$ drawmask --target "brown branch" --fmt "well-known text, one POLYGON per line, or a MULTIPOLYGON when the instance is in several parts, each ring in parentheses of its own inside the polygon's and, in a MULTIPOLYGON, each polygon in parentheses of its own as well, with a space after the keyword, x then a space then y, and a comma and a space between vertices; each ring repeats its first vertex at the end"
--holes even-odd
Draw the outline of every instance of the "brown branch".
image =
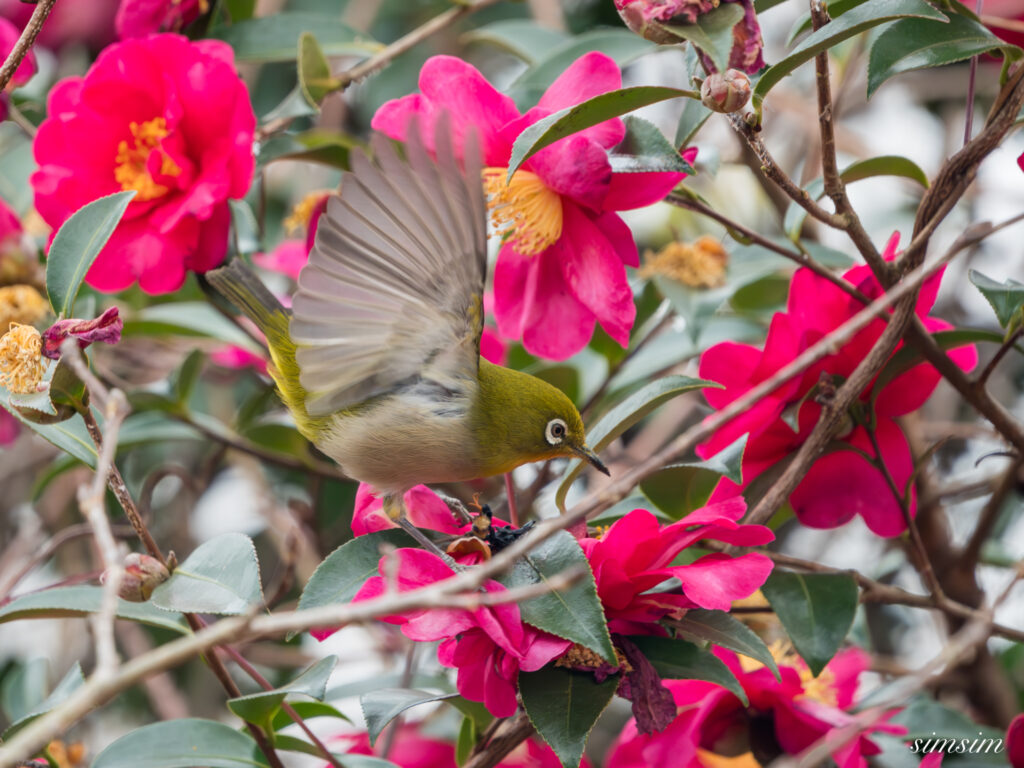
POLYGON ((503 722, 503 726, 484 748, 475 754, 465 763, 464 768, 492 768, 499 763, 520 744, 534 733, 534 727, 527 716, 521 713, 517 715, 511 720, 503 722))
POLYGON ((983 546, 991 534, 1001 514, 1004 502, 1017 486, 1021 468, 1024 464, 1024 458, 1018 457, 1010 463, 998 485, 992 493, 981 512, 977 523, 970 539, 963 549, 960 555, 963 567, 973 570, 980 557, 983 546))
POLYGON ((4 91, 16 71, 29 52, 45 21, 51 12, 56 0, 39 0, 25 28, 4 62, 0 69, 0 92, 4 91))
POLYGON ((975 381, 976 388, 984 388, 1001 360, 1024 334, 1024 325, 1012 333, 1003 343, 975 381))

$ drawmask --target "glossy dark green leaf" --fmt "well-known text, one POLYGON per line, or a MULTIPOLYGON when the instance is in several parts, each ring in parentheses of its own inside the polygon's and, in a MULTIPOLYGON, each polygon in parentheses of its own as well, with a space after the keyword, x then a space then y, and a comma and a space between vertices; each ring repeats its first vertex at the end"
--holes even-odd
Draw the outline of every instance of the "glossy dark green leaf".
POLYGON ((360 705, 364 716, 371 745, 375 743, 378 737, 387 725, 396 717, 408 709, 426 703, 445 701, 459 697, 456 693, 438 694, 420 690, 396 688, 385 688, 363 694, 360 698, 360 705))
POLYGON ((745 434, 710 458, 703 460, 680 462, 669 467, 692 467, 711 471, 727 478, 737 484, 742 484, 742 463, 743 453, 746 447, 748 436, 745 434))
POLYGON ((654 44, 624 28, 612 28, 588 31, 568 39, 565 43, 554 48, 545 56, 539 59, 516 79, 509 89, 509 95, 524 109, 536 104, 544 92, 564 70, 586 52, 599 51, 611 57, 620 67, 642 55, 657 49, 654 44))
MULTIPOLYGON (((3 739, 9 739, 13 734, 38 717, 52 710, 64 701, 78 688, 85 683, 80 665, 76 661, 65 675, 45 698, 15 718, 11 718, 11 724, 2 734, 3 739)), ((45 686, 39 692, 45 691, 45 686)))
MULTIPOLYGON (((721 388, 716 383, 679 375, 673 375, 656 379, 632 394, 603 416, 588 432, 587 442, 592 449, 599 452, 624 432, 662 404, 681 394, 706 387, 721 388)), ((568 490, 583 469, 583 461, 573 460, 568 466, 555 495, 556 505, 563 511, 568 490)))
MULTIPOLYGON (((809 12, 804 12, 794 23, 788 36, 786 42, 787 47, 792 46, 798 36, 812 29, 812 20, 809 12)), ((852 8, 865 2, 865 0, 832 0, 828 3, 827 10, 831 19, 836 19, 852 8)))
POLYGON ((495 579, 510 589, 546 582, 553 577, 571 570, 582 570, 585 574, 565 591, 552 591, 519 603, 522 620, 537 628, 587 647, 612 663, 616 663, 616 654, 609 635, 602 607, 588 562, 576 539, 568 532, 560 531, 532 549, 530 553, 517 561, 510 570, 495 579))
POLYGON ((723 4, 717 8, 699 16, 696 23, 683 25, 675 24, 662 26, 678 37, 687 40, 707 55, 712 61, 719 72, 724 71, 728 68, 730 55, 733 45, 733 27, 744 18, 744 9, 741 3, 723 4))
POLYGON ((765 664, 778 679, 780 677, 777 665, 766 645, 755 633, 728 613, 702 609, 695 609, 687 612, 685 616, 674 624, 680 636, 695 643, 707 642, 729 649, 765 664))
POLYGON ((205 356, 201 350, 195 349, 188 355, 173 377, 172 386, 175 396, 179 402, 187 402, 193 392, 205 361, 205 356))
POLYGON ((836 653, 851 628, 858 604, 859 593, 855 579, 847 574, 816 573, 806 574, 780 571, 775 569, 762 587, 762 592, 771 605, 798 652, 816 677, 836 653))
MULTIPOLYGON (((0 607, 0 623, 20 619, 41 618, 82 617, 99 611, 102 600, 102 587, 89 585, 61 586, 23 595, 0 607)), ((117 617, 171 630, 180 634, 188 631, 181 617, 158 609, 148 603, 137 603, 118 600, 117 617)))
POLYGON ((398 548, 416 546, 415 541, 407 534, 397 528, 360 536, 347 542, 324 559, 313 573, 302 592, 298 608, 301 610, 351 601, 368 578, 379 575, 378 566, 382 555, 380 549, 382 544, 398 548))
POLYGON ((521 132, 513 144, 508 167, 508 179, 532 155, 560 139, 613 118, 619 117, 640 107, 674 98, 693 96, 693 92, 672 88, 656 86, 638 86, 611 91, 591 98, 576 105, 557 111, 531 125, 521 132))
POLYGON ((565 768, 578 768, 589 735, 598 718, 612 699, 619 684, 619 676, 613 676, 600 683, 596 683, 593 675, 550 666, 535 672, 521 672, 519 676, 519 688, 525 711, 538 733, 552 748, 565 768))
POLYGON ((299 87, 304 96, 310 104, 318 108, 326 95, 340 87, 340 81, 332 76, 329 63, 315 36, 312 32, 306 31, 300 35, 298 44, 297 67, 299 87))
POLYGON ((662 679, 696 679, 714 683, 732 692, 746 707, 749 703, 746 693, 730 669, 710 651, 687 641, 672 638, 651 636, 630 636, 629 638, 652 664, 662 679))
POLYGON ((767 93, 785 77, 797 68, 833 46, 880 24, 902 18, 916 18, 942 21, 946 17, 923 0, 867 0, 810 35, 787 56, 763 72, 754 87, 752 103, 756 111, 760 112, 762 102, 767 93))
POLYGON ((113 742, 96 757, 89 768, 194 768, 201 765, 210 768, 258 768, 268 766, 266 759, 251 737, 223 723, 194 718, 187 718, 156 723, 136 728, 113 742))
POLYGON ((235 714, 248 722, 264 725, 272 719, 281 703, 291 694, 301 694, 321 701, 325 697, 327 683, 337 661, 337 656, 330 655, 316 662, 291 681, 270 691, 264 691, 231 699, 227 703, 229 709, 235 714))
POLYGON ((457 766, 463 766, 468 759, 476 745, 480 737, 478 730, 474 721, 470 718, 464 717, 461 722, 458 735, 456 741, 455 757, 457 766))
POLYGON ((278 13, 268 16, 244 20, 230 25, 217 25, 211 31, 210 36, 225 41, 233 47, 236 61, 296 61, 300 36, 305 32, 314 33, 324 54, 330 56, 368 56, 381 49, 381 45, 370 38, 364 33, 357 31, 340 21, 337 15, 321 14, 297 11, 278 13))
POLYGON ((262 166, 273 162, 287 160, 317 163, 342 170, 349 170, 349 156, 352 149, 361 146, 360 142, 346 135, 328 131, 312 130, 301 133, 275 136, 261 145, 257 160, 258 164, 262 166))
POLYGON ((568 39, 566 33, 538 25, 535 21, 528 19, 505 19, 487 24, 464 33, 460 38, 460 42, 464 44, 476 43, 493 45, 519 58, 528 64, 533 64, 550 54, 551 51, 565 44, 568 39))
POLYGON ((979 22, 958 14, 950 13, 947 23, 910 19, 897 21, 880 33, 874 41, 869 52, 867 92, 869 99, 880 85, 893 76, 910 71, 956 63, 984 53, 998 51, 1012 60, 1018 59, 1024 52, 1000 39, 979 22))
POLYGON ((227 533, 213 538, 197 547, 175 570, 169 579, 155 588, 150 602, 161 609, 173 611, 218 614, 240 614, 262 605, 263 599, 258 560, 253 542, 249 537, 239 533, 227 533))
POLYGON ((127 207, 135 195, 135 190, 112 194, 95 200, 80 209, 61 225, 49 248, 46 266, 46 289, 53 312, 61 317, 71 317, 75 299, 87 272, 119 223, 127 207))
POLYGON ((1024 306, 1024 284, 1011 278, 1007 278, 1003 283, 991 278, 976 270, 971 269, 968 273, 969 280, 978 289, 993 308, 1000 326, 1005 328, 1011 325, 1014 316, 1018 314, 1024 306))
POLYGON ((680 154, 655 125, 634 115, 628 115, 624 120, 626 131, 624 139, 608 157, 614 173, 665 172, 694 174, 694 169, 680 154))

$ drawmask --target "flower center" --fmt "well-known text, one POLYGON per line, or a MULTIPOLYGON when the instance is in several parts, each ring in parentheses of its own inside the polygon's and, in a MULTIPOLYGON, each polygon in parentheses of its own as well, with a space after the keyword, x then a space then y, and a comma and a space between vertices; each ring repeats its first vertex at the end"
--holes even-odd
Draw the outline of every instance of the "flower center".
MULTIPOLYGON (((786 640, 777 640, 768 646, 772 656, 780 666, 790 666, 798 672, 803 690, 803 695, 826 705, 833 707, 837 707, 837 692, 835 688, 835 677, 832 671, 827 669, 822 671, 818 677, 814 677, 805 664, 801 660, 790 642, 786 640)), ((760 662, 740 654, 739 660, 742 670, 748 673, 765 666, 760 662)))
POLYGON ((165 118, 158 117, 142 123, 131 122, 129 127, 132 135, 132 143, 125 139, 120 142, 116 159, 117 164, 114 171, 115 180, 121 185, 122 190, 136 190, 136 201, 147 201, 161 197, 169 191, 168 187, 155 181, 150 170, 150 157, 154 151, 159 152, 160 159, 159 172, 161 176, 179 176, 181 169, 162 147, 161 142, 169 134, 165 118))
POLYGON ((563 216, 560 194, 545 185, 537 175, 523 170, 517 170, 506 184, 507 168, 489 167, 484 169, 483 175, 492 224, 499 236, 507 237, 520 255, 536 255, 553 245, 562 236, 563 216))

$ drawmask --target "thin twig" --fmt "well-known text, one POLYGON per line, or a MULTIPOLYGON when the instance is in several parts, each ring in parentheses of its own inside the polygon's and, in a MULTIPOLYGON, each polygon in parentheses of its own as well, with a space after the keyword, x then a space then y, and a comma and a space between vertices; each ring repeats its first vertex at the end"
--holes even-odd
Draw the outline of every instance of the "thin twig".
POLYGON ((1021 326, 1006 339, 986 366, 976 380, 975 386, 979 388, 983 388, 1003 357, 1013 348, 1015 344, 1024 334, 1024 326, 1021 326))
POLYGON ((16 71, 30 50, 45 21, 51 12, 56 0, 39 0, 27 24, 0 69, 0 92, 4 91, 16 71))

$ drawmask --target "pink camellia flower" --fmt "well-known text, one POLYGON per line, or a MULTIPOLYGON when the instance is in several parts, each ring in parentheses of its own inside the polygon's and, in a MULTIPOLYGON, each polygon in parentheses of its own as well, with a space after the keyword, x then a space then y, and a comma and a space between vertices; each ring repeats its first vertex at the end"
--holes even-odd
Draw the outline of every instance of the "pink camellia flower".
POLYGON ((774 534, 765 526, 737 524, 747 507, 740 497, 698 509, 675 523, 663 527, 648 510, 636 509, 614 523, 599 539, 587 538, 579 540, 594 574, 598 594, 602 602, 610 631, 622 634, 665 634, 657 622, 666 617, 679 617, 689 608, 728 610, 734 601, 747 597, 760 588, 772 570, 772 561, 763 554, 750 553, 736 557, 718 553, 706 555, 687 565, 671 565, 680 552, 704 538, 744 546, 761 545, 774 540, 774 534), (673 576, 682 583, 679 591, 657 592, 653 589, 673 576))
MULTIPOLYGON (((626 25, 634 32, 654 42, 661 44, 677 44, 681 39, 664 28, 664 24, 695 24, 701 16, 719 7, 720 2, 741 2, 744 9, 744 16, 733 28, 733 43, 728 66, 752 74, 763 68, 765 64, 762 53, 763 41, 754 6, 753 0, 614 0, 615 6, 626 25)), ((717 69, 708 56, 702 55, 703 60, 712 73, 717 69)))
MULTIPOLYGON (((408 520, 417 527, 454 535, 461 535, 465 529, 458 524, 448 506, 432 491, 426 485, 417 485, 403 495, 408 520)), ((372 487, 361 482, 356 493, 352 524, 352 532, 357 536, 398 527, 384 512, 381 500, 374 495, 372 487)))
POLYGON ((250 185, 254 161, 252 147, 255 120, 246 87, 235 71, 232 50, 227 44, 211 40, 192 42, 181 36, 166 34, 118 43, 105 49, 84 77, 63 79, 50 93, 47 119, 40 125, 33 147, 39 169, 31 176, 37 210, 54 230, 76 211, 96 198, 126 189, 137 192, 124 217, 87 274, 86 281, 101 292, 117 292, 137 281, 143 290, 154 295, 179 289, 188 270, 203 272, 218 265, 225 256, 230 215, 227 199, 243 197, 250 185))
MULTIPOLYGON (((458 669, 457 687, 461 695, 472 701, 482 702, 495 717, 509 717, 516 711, 516 686, 519 670, 536 671, 571 647, 569 641, 532 628, 522 622, 518 605, 508 603, 474 609, 419 609, 381 619, 401 626, 402 633, 414 641, 425 642, 441 641, 438 650, 438 659, 442 665, 458 669)), ((397 590, 404 591, 421 588, 453 576, 451 568, 434 553, 414 548, 402 548, 392 555, 397 561, 397 590)), ((387 589, 384 574, 387 568, 387 558, 382 558, 379 567, 381 576, 369 578, 352 601, 361 601, 381 596, 387 589)), ((503 592, 505 588, 496 581, 487 581, 482 588, 487 593, 503 592)))
POLYGON ((176 32, 181 30, 209 9, 208 0, 121 0, 115 19, 115 28, 120 39, 144 37, 155 32, 176 32))
POLYGON ((20 433, 21 429, 20 422, 12 415, 2 408, 0 408, 0 447, 9 445, 15 441, 20 433))
MULTIPOLYGON (((53 9, 43 25, 36 40, 37 44, 55 51, 70 45, 83 45, 93 50, 98 50, 113 40, 114 30, 113 21, 119 0, 63 0, 54 4, 53 9)), ((14 0, 0 0, 0 19, 7 19, 23 30, 31 16, 36 4, 14 0)))
MULTIPOLYGON (((476 131, 483 151, 485 185, 495 226, 505 239, 498 256, 495 272, 495 311, 499 332, 506 338, 520 339, 530 353, 552 359, 564 359, 587 345, 597 322, 616 341, 626 347, 636 311, 624 266, 638 266, 638 251, 629 229, 615 211, 640 207, 659 201, 686 176, 682 173, 612 173, 607 151, 624 139, 624 124, 615 118, 558 141, 529 158, 505 185, 513 142, 524 129, 551 113, 621 87, 621 73, 612 58, 594 51, 580 57, 550 86, 535 107, 522 116, 510 98, 497 91, 472 65, 451 56, 434 56, 425 63, 419 77, 420 92, 386 103, 374 114, 372 127, 395 139, 405 140, 410 120, 418 118, 423 136, 433 137, 435 120, 444 112, 457 116, 451 127, 456 151, 461 152, 467 131, 476 131)), ((682 156, 692 163, 697 151, 692 148, 682 156)))
MULTIPOLYGON (((735 768, 756 768, 769 763, 781 754, 796 755, 833 730, 853 725, 855 718, 846 711, 853 707, 859 675, 868 668, 868 655, 856 648, 840 651, 816 679, 798 657, 779 665, 781 682, 766 667, 719 647, 713 652, 732 670, 750 701, 748 708, 732 693, 716 684, 694 680, 667 680, 679 713, 664 731, 647 735, 639 733, 633 720, 626 725, 609 754, 605 768, 635 768, 669 765, 685 768, 717 768, 727 763, 735 768), (726 761, 724 755, 738 756, 726 761)), ((895 714, 892 710, 831 755, 840 768, 867 768, 865 757, 881 751, 869 738, 872 732, 901 734, 907 729, 884 722, 895 714)))
POLYGON ((1011 722, 1007 730, 1006 745, 1007 757, 1012 768, 1024 768, 1024 714, 1018 714, 1011 722))
MULTIPOLYGON (((454 744, 424 734, 420 724, 404 722, 399 726, 386 756, 387 760, 401 768, 457 768, 454 744)), ((533 736, 521 743, 498 764, 496 768, 560 768, 561 764, 553 750, 533 736)), ((380 750, 384 741, 383 737, 371 748, 368 735, 364 730, 332 738, 331 743, 340 747, 339 752, 384 757, 380 750)), ((580 768, 591 768, 585 757, 580 764, 580 768)))
POLYGON ((259 267, 288 276, 293 280, 297 280, 299 273, 309 259, 309 249, 303 240, 284 240, 268 254, 258 253, 253 256, 253 262, 259 267))
MULTIPOLYGON (((28 82, 37 71, 37 64, 34 52, 30 49, 28 53, 19 65, 10 79, 5 90, 0 91, 0 122, 6 119, 8 111, 9 96, 8 92, 28 82)), ((20 29, 11 22, 5 18, 0 18, 0 61, 4 60, 10 53, 20 36, 20 29)))
MULTIPOLYGON (((901 507, 882 472, 865 458, 865 454, 883 460, 901 494, 913 471, 913 456, 896 418, 921 407, 938 384, 940 374, 928 363, 921 363, 891 380, 867 388, 857 403, 847 431, 836 438, 852 449, 834 451, 817 459, 789 498, 799 521, 814 528, 834 528, 860 514, 872 532, 885 537, 898 536, 906 527, 901 507), (873 422, 877 450, 865 425, 873 422)), ((816 426, 822 409, 814 394, 840 385, 862 361, 882 333, 886 322, 878 318, 838 349, 721 428, 697 450, 703 458, 712 456, 745 434, 749 435, 742 463, 743 483, 740 487, 723 477, 712 495, 712 500, 733 496, 765 470, 795 452, 816 426)), ((700 376, 724 384, 724 389, 707 389, 704 396, 712 407, 720 410, 764 380, 861 310, 860 301, 803 267, 793 275, 786 312, 774 315, 763 348, 726 341, 706 350, 700 361, 700 376)), ((941 278, 941 272, 924 283, 915 309, 930 333, 951 328, 950 324, 927 315, 935 300, 941 278)), ((881 296, 882 289, 867 266, 857 266, 847 271, 842 277, 871 299, 881 296)), ((970 344, 949 353, 961 368, 971 370, 977 363, 977 350, 970 344)), ((887 260, 895 259, 899 233, 891 238, 883 254, 887 260)), ((916 511, 916 498, 910 494, 911 515, 916 511)))

